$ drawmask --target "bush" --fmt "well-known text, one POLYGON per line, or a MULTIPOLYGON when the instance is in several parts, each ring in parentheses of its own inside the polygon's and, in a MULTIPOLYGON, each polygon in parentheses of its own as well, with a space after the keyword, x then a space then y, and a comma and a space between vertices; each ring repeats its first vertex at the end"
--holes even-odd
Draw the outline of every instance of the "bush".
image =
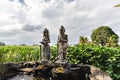
POLYGON ((68 53, 67 58, 70 63, 81 64, 87 64, 95 66, 101 69, 107 73, 115 80, 120 80, 120 73, 119 68, 120 70, 120 50, 119 46, 118 48, 115 48, 103 47, 92 45, 79 45, 75 46, 70 46, 68 49, 68 53))

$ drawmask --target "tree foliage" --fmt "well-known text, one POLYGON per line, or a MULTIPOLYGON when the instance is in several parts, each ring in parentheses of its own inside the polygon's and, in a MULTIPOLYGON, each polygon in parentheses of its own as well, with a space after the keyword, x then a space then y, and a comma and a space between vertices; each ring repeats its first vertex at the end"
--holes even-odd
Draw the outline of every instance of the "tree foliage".
POLYGON ((5 43, 4 42, 0 42, 0 46, 5 46, 5 43))
POLYGON ((110 47, 111 45, 114 46, 112 45, 117 46, 118 44, 118 38, 119 38, 117 34, 110 28, 107 26, 102 26, 100 27, 96 28, 98 29, 93 30, 92 35, 91 33, 91 38, 93 42, 99 44, 97 45, 101 45, 104 46, 109 44, 110 47))
POLYGON ((83 36, 80 36, 79 40, 79 44, 87 44, 88 42, 88 38, 83 36))
POLYGON ((118 4, 113 7, 120 7, 120 4, 118 4))

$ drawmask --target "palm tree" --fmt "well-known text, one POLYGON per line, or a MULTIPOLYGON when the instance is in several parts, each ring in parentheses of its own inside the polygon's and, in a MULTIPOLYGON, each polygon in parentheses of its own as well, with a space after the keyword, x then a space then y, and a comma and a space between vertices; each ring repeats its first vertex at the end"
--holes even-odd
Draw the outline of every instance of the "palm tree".
POLYGON ((120 7, 120 4, 118 4, 113 7, 120 7))
POLYGON ((79 44, 87 44, 88 42, 88 38, 83 36, 80 36, 79 40, 79 44))
POLYGON ((118 46, 118 38, 117 40, 115 35, 112 35, 109 39, 107 45, 110 47, 114 47, 118 46))

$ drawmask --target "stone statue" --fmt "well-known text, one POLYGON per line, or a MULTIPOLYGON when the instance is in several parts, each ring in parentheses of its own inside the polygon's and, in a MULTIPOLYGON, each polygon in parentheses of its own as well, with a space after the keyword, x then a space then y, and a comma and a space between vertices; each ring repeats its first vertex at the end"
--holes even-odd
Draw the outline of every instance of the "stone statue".
POLYGON ((41 55, 42 61, 48 61, 50 58, 50 46, 49 45, 50 41, 50 37, 48 29, 45 28, 43 32, 43 38, 41 43, 43 46, 42 47, 42 51, 41 55))
POLYGON ((58 39, 57 43, 58 47, 58 60, 63 61, 66 59, 66 52, 67 54, 66 50, 68 47, 68 35, 65 34, 65 30, 64 26, 61 26, 60 30, 58 31, 60 31, 60 35, 58 35, 58 39))

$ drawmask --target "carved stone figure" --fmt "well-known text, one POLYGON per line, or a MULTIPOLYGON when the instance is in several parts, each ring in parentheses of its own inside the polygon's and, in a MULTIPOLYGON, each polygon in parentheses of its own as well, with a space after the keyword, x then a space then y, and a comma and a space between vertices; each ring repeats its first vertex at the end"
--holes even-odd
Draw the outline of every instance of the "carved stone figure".
POLYGON ((62 60, 62 61, 66 59, 66 50, 68 47, 68 36, 69 35, 65 34, 65 30, 64 26, 61 26, 60 30, 58 31, 60 31, 60 35, 58 35, 58 42, 57 40, 58 48, 58 60, 62 60))
POLYGON ((49 45, 50 41, 50 37, 48 29, 45 28, 43 32, 43 38, 41 43, 43 46, 42 47, 42 51, 41 55, 42 61, 48 61, 50 58, 50 46, 49 45))

